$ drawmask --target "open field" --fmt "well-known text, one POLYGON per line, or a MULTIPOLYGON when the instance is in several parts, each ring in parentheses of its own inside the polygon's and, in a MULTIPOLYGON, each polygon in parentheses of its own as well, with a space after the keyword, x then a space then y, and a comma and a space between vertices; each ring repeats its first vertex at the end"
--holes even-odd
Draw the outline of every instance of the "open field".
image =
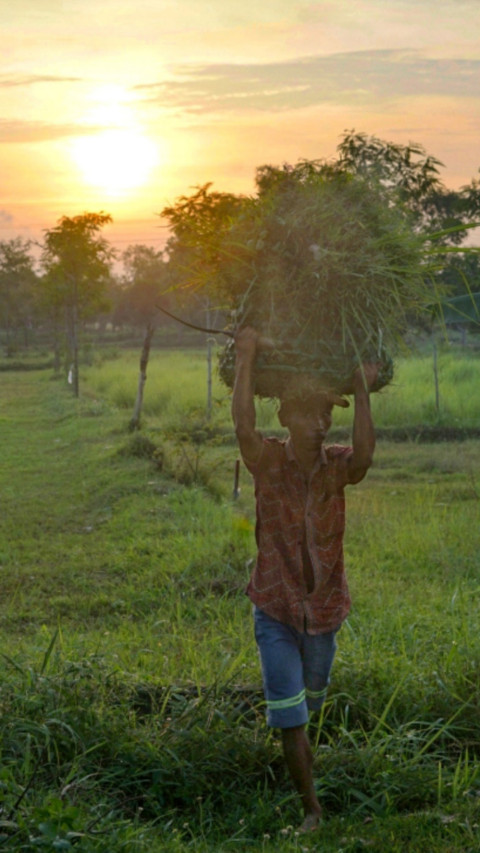
MULTIPOLYGON (((205 372, 203 360, 155 354, 146 388, 144 432, 131 436, 126 428, 135 393, 138 355, 83 369, 80 401, 47 372, 2 373, 0 388, 0 429, 2 441, 0 539, 0 669, 1 795, 0 832, 5 850, 76 850, 99 853, 207 850, 412 851, 471 853, 480 849, 480 673, 479 556, 480 441, 432 444, 378 442, 375 465, 364 482, 348 491, 346 556, 354 608, 341 633, 330 694, 322 719, 313 726, 318 786, 328 817, 319 833, 305 839, 294 835, 299 809, 283 769, 278 741, 264 726, 249 603, 243 593, 253 553, 254 504, 248 475, 242 470, 240 499, 231 500, 236 449, 229 426, 228 396, 215 387, 214 431, 204 424, 205 372)), ((478 361, 441 365, 442 399, 457 400, 447 417, 464 425, 478 425, 478 361)), ((405 423, 418 423, 431 388, 419 395, 420 366, 410 375, 405 364, 398 407, 393 388, 373 399, 380 423, 389 424, 389 402, 405 415, 405 423)), ((265 428, 274 423, 272 407, 265 404, 258 419, 265 428)))

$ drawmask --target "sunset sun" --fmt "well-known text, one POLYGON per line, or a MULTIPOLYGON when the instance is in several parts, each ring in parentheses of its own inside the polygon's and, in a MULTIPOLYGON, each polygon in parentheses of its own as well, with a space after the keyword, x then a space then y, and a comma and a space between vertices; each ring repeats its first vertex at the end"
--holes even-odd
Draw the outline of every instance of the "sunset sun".
POLYGON ((146 183, 153 168, 158 162, 158 150, 154 142, 144 135, 136 131, 124 129, 112 129, 87 137, 77 138, 72 146, 72 156, 82 175, 84 182, 106 192, 110 195, 117 195, 138 188, 146 183))

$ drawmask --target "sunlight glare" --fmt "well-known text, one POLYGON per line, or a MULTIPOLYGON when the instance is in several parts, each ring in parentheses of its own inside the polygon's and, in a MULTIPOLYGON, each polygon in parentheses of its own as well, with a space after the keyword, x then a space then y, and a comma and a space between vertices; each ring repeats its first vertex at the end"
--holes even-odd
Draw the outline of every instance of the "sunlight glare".
POLYGON ((135 189, 145 184, 152 170, 159 160, 158 146, 150 139, 137 131, 122 129, 111 129, 91 136, 79 137, 72 144, 72 155, 76 165, 80 168, 84 181, 113 196, 135 189))

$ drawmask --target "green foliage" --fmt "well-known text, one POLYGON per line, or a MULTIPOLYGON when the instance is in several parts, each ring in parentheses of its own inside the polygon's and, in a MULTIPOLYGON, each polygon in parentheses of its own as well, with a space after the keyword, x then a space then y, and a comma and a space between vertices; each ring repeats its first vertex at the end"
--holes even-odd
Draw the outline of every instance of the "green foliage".
POLYGON ((6 345, 6 357, 11 357, 14 352, 14 343, 12 334, 14 330, 22 327, 26 328, 31 321, 34 304, 34 291, 37 278, 34 268, 34 262, 31 253, 31 244, 20 237, 9 241, 0 241, 0 314, 2 327, 6 329, 7 336, 6 345))
POLYGON ((460 244, 464 239, 469 228, 478 224, 480 217, 480 182, 474 178, 469 185, 457 191, 448 190, 440 179, 440 169, 443 165, 437 158, 427 154, 423 146, 416 143, 405 145, 395 144, 364 133, 348 131, 338 147, 340 167, 353 174, 358 174, 368 180, 372 179, 382 188, 386 203, 397 202, 410 212, 415 229, 430 234, 440 231, 439 240, 445 244, 460 244))
POLYGON ((46 272, 42 285, 45 303, 54 306, 76 307, 83 317, 87 317, 105 308, 104 295, 110 272, 110 265, 114 252, 105 239, 98 236, 98 232, 112 220, 110 215, 102 213, 85 213, 74 217, 62 216, 56 227, 46 230, 42 259, 46 272))
POLYGON ((78 327, 80 318, 87 318, 107 308, 106 293, 110 275, 110 265, 115 253, 106 240, 98 235, 102 228, 112 221, 110 215, 102 213, 85 213, 74 217, 62 217, 55 228, 46 231, 42 256, 45 273, 41 281, 41 298, 54 328, 54 346, 58 370, 60 346, 58 332, 62 318, 65 325, 65 336, 69 357, 68 366, 72 373, 72 383, 75 396, 79 396, 79 358, 78 327))
MULTIPOLYGON (((467 251, 462 254, 453 254, 448 257, 448 262, 442 271, 441 276, 447 288, 448 292, 452 297, 459 296, 465 297, 470 295, 471 292, 478 292, 480 280, 480 258, 477 252, 467 251)), ((478 324, 478 317, 474 317, 474 321, 478 324)))
POLYGON ((228 228, 234 213, 243 206, 243 198, 229 193, 221 193, 210 191, 211 183, 198 187, 191 196, 181 196, 174 205, 165 207, 160 214, 168 222, 173 234, 166 247, 170 258, 170 269, 176 286, 181 289, 194 290, 206 288, 216 278, 220 255, 220 246, 223 234, 228 228))
POLYGON ((118 453, 122 456, 144 459, 159 459, 159 448, 149 437, 144 434, 139 432, 135 432, 124 446, 119 449, 118 453))
POLYGON ((420 221, 423 215, 425 200, 441 189, 442 185, 439 175, 439 171, 443 164, 433 156, 427 154, 421 145, 413 143, 407 145, 395 144, 364 133, 357 133, 353 130, 346 133, 338 147, 340 166, 350 173, 359 174, 368 179, 372 178, 384 189, 386 201, 393 196, 397 197, 401 204, 408 206, 420 221))
POLYGON ((163 253, 144 245, 133 245, 128 247, 122 256, 124 271, 120 287, 115 289, 114 293, 115 305, 112 314, 112 320, 114 324, 126 324, 145 327, 152 319, 156 313, 156 305, 167 285, 167 268, 163 258, 163 253))
MULTIPOLYGON (((375 391, 392 381, 393 365, 389 354, 412 321, 430 322, 432 306, 440 303, 448 277, 440 274, 445 267, 464 269, 464 258, 474 248, 455 255, 469 228, 478 221, 480 194, 477 181, 457 192, 447 191, 438 176, 441 163, 416 144, 401 146, 351 131, 343 136, 337 162, 299 161, 295 166, 261 166, 257 171, 257 196, 245 198, 210 192, 209 183, 162 212, 173 228, 169 265, 175 282, 215 296, 222 308, 231 312, 232 329, 249 322, 275 343, 273 350, 263 351, 256 366, 255 389, 259 397, 277 397, 289 392, 287 387, 305 375, 309 391, 315 383, 348 393, 354 368, 363 360, 381 361, 382 367, 375 391)), ((228 387, 233 386, 234 352, 230 342, 221 357, 221 377, 228 387)))
POLYGON ((479 292, 458 296, 445 301, 441 307, 442 320, 446 323, 470 324, 480 325, 480 290, 479 292))
MULTIPOLYGON (((413 238, 405 218, 392 209, 386 209, 383 199, 363 181, 341 172, 326 171, 324 166, 300 163, 297 167, 283 168, 269 191, 261 194, 253 212, 241 217, 231 230, 231 243, 240 245, 238 263, 231 268, 227 263, 224 271, 225 289, 239 304, 239 314, 255 325, 262 323, 262 330, 275 340, 284 328, 292 330, 286 337, 293 344, 307 334, 306 323, 319 334, 330 324, 332 338, 342 344, 348 339, 348 325, 362 325, 362 317, 367 317, 377 337, 379 325, 393 331, 406 323, 401 307, 421 308, 427 295, 419 287, 421 251, 421 242, 413 238), (250 290, 245 297, 245 277, 250 290)), ((360 329, 368 338, 369 327, 360 329)))

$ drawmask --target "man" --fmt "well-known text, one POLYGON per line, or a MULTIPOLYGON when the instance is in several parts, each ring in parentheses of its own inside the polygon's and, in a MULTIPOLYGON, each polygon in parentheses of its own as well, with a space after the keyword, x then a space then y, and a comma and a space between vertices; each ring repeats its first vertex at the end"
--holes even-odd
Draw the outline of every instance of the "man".
POLYGON ((319 710, 324 700, 336 646, 335 635, 349 611, 350 601, 343 563, 344 486, 361 482, 371 464, 375 443, 375 438, 369 403, 369 390, 377 377, 377 365, 365 364, 355 372, 353 379, 355 405, 352 448, 335 445, 324 448, 324 441, 331 425, 333 404, 349 405, 343 398, 327 393, 282 401, 278 414, 280 423, 289 430, 288 440, 264 439, 255 429, 253 369, 257 351, 263 343, 255 329, 245 326, 235 337, 236 357, 232 415, 243 461, 254 477, 257 508, 257 562, 247 589, 255 610, 255 634, 260 654, 269 726, 281 728, 284 755, 289 772, 302 801, 304 819, 300 828, 302 832, 315 830, 322 814, 313 782, 313 756, 305 729, 309 710, 319 710))

